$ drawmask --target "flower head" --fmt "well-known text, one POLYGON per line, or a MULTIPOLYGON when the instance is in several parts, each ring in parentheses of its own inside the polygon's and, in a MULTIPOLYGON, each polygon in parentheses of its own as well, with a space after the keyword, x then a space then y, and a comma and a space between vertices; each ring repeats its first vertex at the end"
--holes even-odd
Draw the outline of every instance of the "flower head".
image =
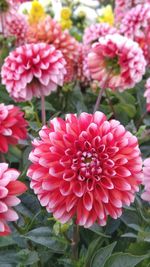
POLYGON ((35 24, 39 22, 39 20, 43 19, 46 15, 43 7, 37 0, 34 0, 32 3, 31 10, 29 12, 29 22, 32 24, 36 23, 35 24))
POLYGON ((101 87, 108 87, 112 89, 118 89, 122 91, 128 88, 133 88, 136 83, 140 82, 144 73, 145 73, 145 69, 146 63, 141 49, 137 43, 129 39, 118 34, 110 35, 100 38, 98 42, 94 44, 92 49, 88 56, 88 64, 92 79, 98 80, 101 87))
POLYGON ((113 12, 112 7, 111 5, 107 5, 107 6, 102 8, 100 11, 101 14, 99 18, 98 17, 98 21, 102 23, 102 22, 107 23, 110 25, 113 25, 114 23, 114 16, 113 12))
POLYGON ((150 3, 150 0, 133 0, 135 1, 131 0, 115 0, 115 21, 116 23, 120 23, 124 16, 125 15, 127 14, 129 10, 139 4, 143 4, 150 3))
POLYGON ((108 215, 115 219, 122 215, 122 205, 129 205, 134 201, 134 195, 138 188, 138 184, 140 183, 142 163, 138 146, 137 139, 121 125, 118 121, 114 120, 108 121, 104 114, 98 111, 94 115, 85 113, 81 113, 78 118, 73 114, 67 115, 66 120, 60 118, 56 118, 50 121, 50 127, 44 126, 40 132, 40 139, 35 139, 33 143, 34 148, 29 157, 32 163, 28 171, 28 175, 31 179, 31 187, 37 195, 41 205, 46 207, 47 211, 53 213, 54 217, 64 223, 68 221, 74 216, 76 217, 76 223, 89 228, 96 221, 101 225, 105 225, 107 220, 108 215))
POLYGON ((25 101, 30 100, 34 97, 40 97, 43 95, 49 95, 51 92, 56 90, 58 85, 62 86, 65 73, 66 73, 65 66, 65 61, 62 54, 60 50, 56 50, 54 46, 43 43, 36 44, 27 44, 18 48, 9 54, 9 55, 5 60, 1 73, 2 77, 2 81, 6 86, 6 88, 12 98, 17 101, 25 101))
POLYGON ((20 201, 17 196, 23 194, 27 189, 27 188, 22 182, 18 181, 17 180, 20 174, 17 170, 9 168, 8 169, 8 164, 4 163, 0 163, 0 236, 4 236, 9 235, 11 231, 8 225, 7 226, 7 222, 11 221, 15 221, 18 220, 18 214, 12 208, 20 203, 20 201))
MULTIPOLYGON (((33 25, 29 27, 28 42, 31 43, 36 43, 41 41, 50 44, 54 45, 56 49, 59 49, 62 53, 64 57, 67 62, 67 71, 71 68, 76 65, 78 61, 79 49, 79 44, 75 39, 75 38, 70 35, 68 31, 63 31, 61 25, 51 18, 52 17, 47 16, 44 20, 40 21, 37 25, 33 25)), ((65 80, 68 80, 68 75, 66 72, 65 80)))
POLYGON ((86 77, 86 79, 90 81, 91 80, 90 73, 88 65, 88 55, 90 52, 92 48, 92 44, 98 41, 99 38, 107 35, 117 33, 117 29, 113 27, 106 23, 95 23, 97 24, 92 24, 90 27, 86 28, 83 37, 83 42, 82 46, 80 50, 81 53, 79 54, 81 55, 80 59, 82 59, 82 71, 81 69, 81 65, 78 65, 80 70, 81 70, 82 76, 82 78, 86 77))
POLYGON ((120 28, 121 33, 135 41, 139 43, 140 46, 144 53, 147 63, 150 63, 150 52, 149 54, 150 48, 150 33, 149 35, 150 27, 150 4, 145 4, 143 5, 138 5, 127 12, 127 13, 124 17, 121 23, 120 28))
POLYGON ((144 192, 141 196, 143 200, 148 201, 150 201, 150 158, 148 158, 144 160, 143 165, 144 165, 143 170, 143 179, 142 183, 144 186, 144 192))
POLYGON ((17 13, 15 13, 10 16, 7 16, 5 22, 5 35, 10 36, 14 36, 16 39, 16 45, 21 45, 26 42, 27 32, 28 28, 28 24, 25 17, 24 16, 17 13))
POLYGON ((70 19, 72 12, 70 8, 68 7, 63 7, 61 10, 61 15, 60 13, 61 19, 66 20, 70 19))
POLYGON ((90 45, 90 46, 95 42, 97 42, 100 37, 103 37, 109 34, 112 34, 117 33, 117 29, 111 26, 107 23, 95 23, 97 24, 92 24, 92 25, 86 28, 83 36, 83 41, 84 45, 90 45))
POLYGON ((148 112, 150 112, 150 78, 148 79, 147 79, 145 87, 146 87, 146 90, 144 94, 144 97, 146 97, 147 109, 148 112))
POLYGON ((62 31, 61 25, 49 16, 47 16, 44 20, 40 21, 37 25, 31 25, 29 29, 28 40, 29 43, 45 42, 49 44, 54 44, 55 48, 61 50, 61 51, 65 57, 66 56, 70 58, 70 59, 77 60, 78 52, 78 43, 75 39, 75 38, 71 36, 68 32, 69 31, 62 31))
POLYGON ((70 29, 72 26, 72 20, 68 19, 68 20, 61 19, 60 23, 63 30, 68 29, 70 29))
POLYGON ((24 114, 20 109, 20 108, 13 105, 8 105, 0 104, 0 152, 5 153, 7 153, 9 144, 10 145, 16 145, 17 144, 19 140, 28 138, 27 137, 27 130, 26 128, 28 124, 24 118, 23 116, 24 114))

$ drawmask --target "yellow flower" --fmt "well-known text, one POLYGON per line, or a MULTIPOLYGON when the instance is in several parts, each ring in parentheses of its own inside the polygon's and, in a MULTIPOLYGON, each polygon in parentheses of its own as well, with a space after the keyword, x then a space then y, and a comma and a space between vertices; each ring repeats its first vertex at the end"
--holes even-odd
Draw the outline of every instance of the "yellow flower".
POLYGON ((105 22, 111 25, 115 24, 114 23, 114 15, 111 5, 107 5, 107 6, 101 9, 101 15, 98 19, 99 22, 105 22))
POLYGON ((62 19, 60 22, 61 26, 63 30, 68 29, 70 29, 72 26, 72 21, 70 19, 64 20, 66 19, 62 19))
POLYGON ((32 3, 31 10, 30 8, 29 15, 29 21, 31 24, 36 23, 42 18, 46 16, 43 6, 36 0, 34 0, 32 3))
POLYGON ((69 20, 71 16, 72 11, 71 10, 69 7, 65 7, 61 9, 61 19, 65 20, 69 20))

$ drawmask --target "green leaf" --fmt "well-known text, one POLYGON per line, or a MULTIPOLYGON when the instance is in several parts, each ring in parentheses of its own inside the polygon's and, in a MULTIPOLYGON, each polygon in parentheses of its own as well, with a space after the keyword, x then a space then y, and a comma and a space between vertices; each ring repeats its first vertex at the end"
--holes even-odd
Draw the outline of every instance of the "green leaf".
POLYGON ((65 246, 63 241, 58 238, 54 237, 51 231, 48 227, 40 227, 28 232, 28 234, 24 237, 36 243, 44 246, 48 248, 52 251, 56 253, 63 253, 65 249, 65 246))
POLYGON ((124 112, 131 118, 133 118, 134 117, 136 113, 136 109, 134 105, 125 103, 120 103, 116 105, 115 104, 116 113, 118 111, 122 113, 123 112, 124 112))
POLYGON ((120 236, 123 237, 133 238, 137 239, 138 236, 136 234, 132 233, 126 233, 120 236))
MULTIPOLYGON (((137 265, 139 263, 150 256, 146 255, 140 256, 138 256, 133 255, 126 253, 119 252, 121 253, 117 253, 109 257, 109 258, 106 262, 104 266, 105 267, 133 267, 137 265)), ((96 267, 101 267, 100 265, 96 267)))
POLYGON ((102 248, 98 251, 97 252, 93 258, 92 260, 91 267, 96 267, 101 266, 99 267, 104 267, 104 265, 106 261, 111 254, 116 244, 116 242, 113 243, 107 246, 102 248))
POLYGON ((134 105, 136 100, 135 99, 133 95, 131 94, 131 90, 127 91, 129 92, 125 91, 120 93, 118 92, 114 92, 116 93, 113 92, 116 96, 120 101, 122 104, 130 104, 134 105))
POLYGON ((99 250, 98 249, 102 246, 103 242, 103 238, 99 236, 98 238, 93 240, 90 244, 88 248, 88 250, 86 256, 85 262, 86 264, 84 265, 89 267, 91 262, 92 257, 95 252, 99 250))
POLYGON ((16 267, 16 264, 23 264, 23 266, 26 266, 31 265, 39 261, 39 259, 38 255, 36 251, 31 251, 27 249, 23 249, 17 253, 15 252, 17 251, 13 250, 0 251, 0 266, 3 266, 3 264, 11 264, 13 266, 14 263, 16 267))
POLYGON ((18 258, 20 258, 20 262, 25 265, 31 265, 39 261, 38 253, 35 251, 29 251, 28 249, 24 249, 17 253, 18 258))
POLYGON ((102 227, 101 227, 97 224, 95 224, 88 229, 99 235, 100 236, 107 238, 111 238, 111 236, 105 234, 102 227))
POLYGON ((16 243, 12 238, 11 236, 3 236, 5 237, 1 237, 0 240, 0 248, 12 245, 16 243))

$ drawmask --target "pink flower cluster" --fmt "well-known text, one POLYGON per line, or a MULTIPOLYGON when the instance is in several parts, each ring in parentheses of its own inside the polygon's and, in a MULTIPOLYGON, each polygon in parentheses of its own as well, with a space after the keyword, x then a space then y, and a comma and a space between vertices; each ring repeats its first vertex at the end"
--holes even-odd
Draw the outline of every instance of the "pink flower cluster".
POLYGON ((36 44, 27 44, 23 46, 19 47, 12 51, 6 59, 1 71, 2 81, 10 95, 15 101, 24 101, 31 100, 34 96, 39 97, 43 95, 49 95, 53 91, 55 91, 58 85, 62 86, 63 84, 64 76, 66 72, 65 67, 65 61, 62 54, 60 50, 56 50, 54 46, 43 43, 36 44))
POLYGON ((124 17, 121 23, 120 28, 121 33, 128 37, 129 38, 135 41, 139 44, 143 51, 146 59, 148 64, 149 62, 150 64, 150 33, 149 35, 150 27, 150 2, 149 4, 139 5, 133 8, 129 11, 127 13, 124 17))
POLYGON ((86 45, 90 45, 90 46, 95 42, 97 42, 99 38, 105 36, 109 34, 113 34, 117 33, 117 29, 113 27, 106 23, 95 23, 97 24, 93 24, 87 28, 85 30, 83 37, 83 44, 86 45))
POLYGON ((28 24, 26 18, 24 16, 17 13, 15 13, 10 16, 7 16, 5 20, 5 36, 14 36, 16 39, 16 46, 24 44, 26 41, 28 28, 28 24))
POLYGON ((39 21, 39 23, 35 25, 30 25, 28 35, 28 42, 30 43, 45 42, 48 44, 52 44, 57 49, 61 51, 67 63, 66 69, 69 70, 69 72, 66 73, 65 80, 68 82, 75 78, 76 77, 75 70, 74 74, 71 78, 70 76, 70 69, 74 70, 77 63, 78 59, 78 55, 79 45, 75 38, 70 35, 68 31, 63 31, 60 24, 53 19, 49 16, 47 16, 47 17, 39 21))
POLYGON ((7 222, 11 221, 15 221, 18 219, 18 215, 14 209, 12 208, 20 203, 20 201, 17 196, 23 194, 27 189, 27 188, 22 182, 18 181, 17 180, 20 174, 17 170, 9 168, 8 169, 8 164, 4 163, 0 163, 0 236, 2 236, 9 235, 11 231, 8 225, 7 226, 7 222))
POLYGON ((113 90, 118 89, 119 91, 123 91, 128 88, 134 88, 135 84, 141 81, 142 77, 145 72, 146 63, 141 49, 137 43, 132 41, 132 40, 118 34, 114 34, 112 35, 106 35, 105 37, 101 37, 98 42, 94 44, 91 51, 88 56, 88 64, 91 76, 94 80, 98 80, 101 87, 107 87, 113 89, 113 90))
POLYGON ((115 0, 115 19, 116 23, 120 23, 126 13, 132 8, 139 4, 143 4, 150 3, 150 0, 115 0))
POLYGON ((81 44, 79 52, 78 67, 78 79, 82 82, 80 83, 85 83, 85 84, 91 80, 90 73, 88 65, 88 54, 90 53, 92 46, 93 43, 98 41, 99 38, 107 35, 108 34, 112 34, 117 33, 117 29, 116 29, 108 24, 106 23, 98 23, 96 24, 92 24, 90 27, 86 28, 83 37, 83 44, 81 44))
POLYGON ((114 220, 121 216, 123 205, 130 205, 134 200, 135 191, 138 191, 138 186, 141 180, 142 161, 140 155, 137 139, 121 125, 118 121, 114 120, 108 121, 105 115, 97 111, 94 115, 86 113, 81 113, 79 117, 73 114, 67 115, 66 120, 60 118, 56 118, 50 121, 50 127, 44 126, 40 132, 40 139, 35 139, 33 143, 34 148, 30 154, 29 159, 33 162, 28 171, 28 175, 31 179, 31 187, 37 195, 42 206, 46 207, 47 211, 53 213, 54 217, 64 223, 68 221, 75 216, 76 218, 76 223, 85 227, 89 227, 95 222, 101 225, 105 225, 109 214, 114 220))
POLYGON ((20 139, 26 139, 27 137, 27 130, 26 128, 28 124, 26 120, 24 119, 23 115, 25 115, 21 111, 19 107, 15 107, 14 105, 8 105, 0 104, 0 152, 5 153, 7 153, 9 144, 10 145, 16 145, 20 139))

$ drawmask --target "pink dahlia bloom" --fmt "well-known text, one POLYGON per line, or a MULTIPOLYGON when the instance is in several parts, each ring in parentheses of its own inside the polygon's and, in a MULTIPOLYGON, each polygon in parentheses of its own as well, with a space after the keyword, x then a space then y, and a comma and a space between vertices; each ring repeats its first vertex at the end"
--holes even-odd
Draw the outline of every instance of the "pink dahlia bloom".
POLYGON ((16 39, 16 46, 24 44, 26 41, 27 36, 28 24, 26 18, 22 15, 16 13, 6 17, 5 26, 5 35, 8 36, 14 36, 16 39))
POLYGON ((115 14, 115 19, 116 23, 120 23, 126 13, 132 8, 139 4, 143 4, 150 3, 150 0, 115 0, 115 8, 114 12, 115 14))
POLYGON ((143 180, 142 185, 143 183, 144 187, 145 192, 141 195, 142 199, 146 201, 150 201, 150 158, 146 158, 148 159, 144 160, 143 175, 143 180))
MULTIPOLYGON (((76 68, 78 63, 79 48, 79 44, 75 39, 75 38, 70 35, 68 31, 63 31, 60 24, 53 19, 49 16, 48 16, 43 19, 38 22, 40 23, 30 25, 28 35, 28 43, 46 42, 46 43, 54 45, 55 48, 61 51, 66 61, 66 71, 65 80, 67 81, 71 81, 71 77, 70 76, 69 78, 71 67, 73 72, 73 68, 76 68)), ((74 75, 72 75, 73 79, 74 75)))
POLYGON ((150 33, 149 35, 150 27, 150 4, 146 4, 142 5, 138 5, 127 12, 127 13, 124 17, 120 26, 120 30, 122 34, 123 34, 127 37, 130 38, 135 41, 138 42, 144 53, 147 63, 150 63, 150 33))
POLYGON ((24 115, 23 111, 22 113, 19 107, 15 107, 14 105, 8 105, 0 104, 0 152, 5 153, 7 153, 9 144, 14 145, 16 145, 17 144, 19 140, 28 138, 27 137, 27 130, 26 128, 28 124, 27 121, 26 121, 23 116, 24 115))
POLYGON ((90 45, 90 46, 94 43, 92 42, 97 42, 99 38, 107 35, 108 34, 112 34, 117 33, 117 29, 113 27, 106 23, 95 23, 97 24, 93 24, 87 28, 85 30, 83 37, 83 44, 86 45, 90 45))
POLYGON ((100 87, 109 87, 114 90, 117 89, 120 91, 124 91, 126 89, 134 87, 136 83, 140 82, 144 73, 145 73, 145 69, 146 63, 141 49, 137 43, 129 39, 118 34, 110 35, 100 38, 98 42, 94 44, 91 51, 88 56, 88 64, 92 79, 99 81, 100 87))
POLYGON ((56 49, 58 49, 63 53, 64 57, 69 57, 70 59, 77 60, 78 54, 78 47, 79 45, 75 38, 70 35, 68 31, 63 31, 60 24, 53 19, 49 16, 48 16, 41 20, 40 20, 38 24, 36 24, 30 25, 28 35, 28 41, 29 43, 46 42, 46 43, 54 45, 56 49))
POLYGON ((101 225, 105 225, 108 215, 115 219, 122 215, 122 205, 130 205, 134 200, 134 195, 138 188, 141 178, 142 161, 140 156, 140 152, 136 138, 121 125, 118 121, 114 120, 108 121, 105 115, 99 111, 94 114, 81 113, 79 117, 73 114, 67 115, 66 120, 60 118, 56 118, 50 121, 50 127, 44 126, 40 132, 40 139, 35 139, 33 143, 34 148, 29 157, 32 163, 28 171, 28 175, 31 179, 31 187, 37 195, 41 205, 46 207, 47 211, 53 213, 54 217, 64 223, 68 221, 74 216, 76 217, 76 223, 85 227, 89 227, 97 222, 101 225))
POLYGON ((34 97, 40 97, 43 95, 48 96, 51 92, 56 90, 58 85, 63 86, 64 75, 66 74, 65 65, 65 61, 62 54, 60 50, 56 50, 54 46, 43 43, 39 43, 37 44, 27 44, 18 48, 9 54, 9 55, 6 59, 1 71, 2 81, 10 95, 15 101, 25 101, 30 100, 34 97))
POLYGON ((9 235, 11 231, 8 225, 7 226, 7 222, 11 221, 15 221, 18 220, 18 214, 12 208, 20 203, 20 201, 17 196, 23 194, 27 189, 27 188, 22 182, 18 181, 17 180, 20 174, 17 170, 9 168, 8 169, 8 164, 4 163, 0 163, 0 236, 4 236, 9 235))
POLYGON ((84 80, 90 81, 91 80, 90 73, 88 65, 88 54, 91 50, 92 46, 93 43, 98 41, 99 38, 107 35, 108 34, 112 34, 117 33, 117 29, 116 29, 108 24, 106 23, 98 23, 96 24, 92 24, 90 27, 86 28, 83 37, 83 43, 79 51, 80 59, 78 59, 78 72, 81 75, 78 75, 78 76, 82 82, 84 80), (79 64, 79 60, 81 62, 82 59, 82 64, 83 65, 79 64))
POLYGON ((147 78, 146 86, 145 84, 146 90, 144 94, 144 97, 146 97, 147 109, 148 112, 150 112, 150 77, 148 80, 147 78))

